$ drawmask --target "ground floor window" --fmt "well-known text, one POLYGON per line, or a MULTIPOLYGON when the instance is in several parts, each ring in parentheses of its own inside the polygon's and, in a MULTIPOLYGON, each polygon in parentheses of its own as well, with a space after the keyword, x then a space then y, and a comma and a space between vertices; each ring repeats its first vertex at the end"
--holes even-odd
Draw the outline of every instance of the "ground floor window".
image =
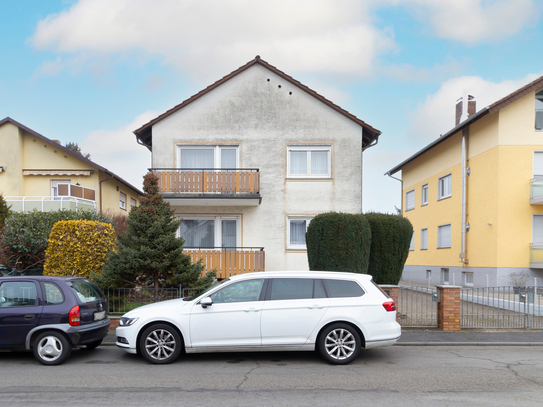
POLYGON ((463 272, 463 275, 464 285, 469 286, 473 286, 473 272, 463 272))
POLYGON ((287 216, 287 249, 298 250, 307 250, 306 243, 306 236, 307 228, 313 217, 314 216, 287 216))
POLYGON ((235 248, 241 246, 240 235, 240 222, 238 216, 180 216, 182 220, 179 230, 179 237, 185 239, 184 248, 235 248))
POLYGON ((444 284, 448 284, 450 283, 449 276, 449 268, 443 268, 441 269, 442 275, 442 283, 444 284))

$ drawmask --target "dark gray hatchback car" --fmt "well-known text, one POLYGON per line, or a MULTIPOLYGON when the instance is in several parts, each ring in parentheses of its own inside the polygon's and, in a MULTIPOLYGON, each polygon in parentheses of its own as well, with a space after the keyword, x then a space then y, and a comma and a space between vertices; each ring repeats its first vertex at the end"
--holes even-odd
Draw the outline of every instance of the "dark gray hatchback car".
POLYGON ((94 283, 86 279, 77 277, 28 276, 0 277, 0 350, 32 350, 37 360, 45 365, 57 365, 63 363, 69 356, 73 346, 93 349, 100 345, 108 331, 110 322, 107 314, 108 304, 101 291, 94 283))

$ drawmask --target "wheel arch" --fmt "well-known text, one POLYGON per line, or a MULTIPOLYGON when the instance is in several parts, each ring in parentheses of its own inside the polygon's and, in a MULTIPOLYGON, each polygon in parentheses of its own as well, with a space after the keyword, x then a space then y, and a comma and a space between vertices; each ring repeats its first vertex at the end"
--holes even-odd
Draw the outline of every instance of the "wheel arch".
POLYGON ((316 337, 315 344, 315 350, 317 350, 320 339, 325 329, 330 326, 338 323, 342 323, 348 325, 352 327, 356 330, 360 337, 362 343, 361 344, 361 348, 365 348, 366 344, 365 337, 361 329, 355 324, 351 322, 344 320, 334 320, 336 321, 332 321, 321 327, 316 337))
POLYGON ((71 346, 74 346, 70 338, 66 333, 66 332, 61 329, 45 325, 41 327, 38 327, 30 332, 27 337, 25 346, 27 350, 33 349, 33 345, 37 337, 44 332, 51 331, 56 332, 60 334, 65 337, 65 338, 71 346))
POLYGON ((137 354, 140 354, 139 345, 141 337, 144 331, 149 327, 153 325, 165 324, 172 327, 180 336, 182 343, 181 351, 185 353, 185 337, 181 331, 176 325, 171 322, 163 320, 153 320, 155 321, 150 321, 141 327, 138 332, 136 342, 136 348, 137 354))

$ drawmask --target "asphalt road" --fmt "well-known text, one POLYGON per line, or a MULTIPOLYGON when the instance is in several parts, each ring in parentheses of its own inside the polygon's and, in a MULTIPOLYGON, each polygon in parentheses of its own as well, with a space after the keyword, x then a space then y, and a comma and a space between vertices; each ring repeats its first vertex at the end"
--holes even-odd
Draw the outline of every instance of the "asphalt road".
POLYGON ((186 355, 171 365, 159 366, 147 364, 140 357, 128 354, 114 347, 100 347, 94 351, 74 350, 71 357, 64 365, 52 367, 41 366, 30 353, 0 353, 0 406, 102 406, 141 406, 145 405, 170 406, 407 406, 534 406, 543 405, 543 347, 515 346, 441 346, 437 347, 417 346, 395 346, 365 351, 349 366, 330 366, 313 353, 242 353, 186 355))

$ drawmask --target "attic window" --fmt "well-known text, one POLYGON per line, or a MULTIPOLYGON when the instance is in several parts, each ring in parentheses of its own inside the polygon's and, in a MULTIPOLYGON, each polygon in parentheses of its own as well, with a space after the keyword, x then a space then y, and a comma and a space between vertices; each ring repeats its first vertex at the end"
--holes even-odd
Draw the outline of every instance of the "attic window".
POLYGON ((535 102, 535 129, 538 130, 543 130, 543 90, 540 90, 540 91, 536 93, 535 102))

